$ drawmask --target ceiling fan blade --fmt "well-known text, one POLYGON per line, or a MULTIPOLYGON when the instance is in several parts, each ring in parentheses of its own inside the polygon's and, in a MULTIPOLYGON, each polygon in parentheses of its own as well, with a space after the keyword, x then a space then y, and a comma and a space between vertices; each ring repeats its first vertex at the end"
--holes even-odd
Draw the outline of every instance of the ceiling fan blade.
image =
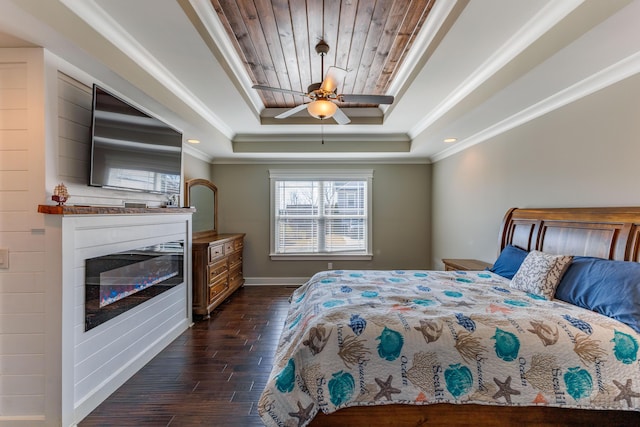
POLYGON ((332 117, 334 118, 336 122, 340 125, 345 125, 351 122, 351 121, 347 115, 339 108, 338 108, 332 117))
POLYGON ((284 112, 274 117, 277 119, 281 119, 286 118, 297 113, 298 112, 303 110, 307 108, 307 104, 300 104, 298 106, 284 112))
POLYGON ((394 101, 394 96, 380 95, 370 95, 346 94, 342 94, 338 96, 339 101, 344 102, 358 103, 365 104, 392 104, 394 101))
POLYGON ((339 84, 342 84, 347 72, 347 70, 338 67, 330 66, 320 88, 327 92, 334 92, 337 88, 339 84))
POLYGON ((307 96, 307 94, 302 92, 285 89, 271 87, 267 86, 259 85, 253 85, 252 87, 253 89, 264 90, 272 91, 301 96, 307 96))

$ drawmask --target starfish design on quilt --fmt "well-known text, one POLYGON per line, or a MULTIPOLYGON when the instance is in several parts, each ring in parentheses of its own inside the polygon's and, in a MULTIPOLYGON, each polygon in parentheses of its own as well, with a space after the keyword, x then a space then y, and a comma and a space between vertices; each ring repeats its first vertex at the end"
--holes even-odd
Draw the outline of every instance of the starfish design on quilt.
POLYGON ((640 392, 636 392, 631 390, 632 384, 632 379, 627 379, 625 386, 613 379, 614 384, 620 389, 620 394, 614 398, 614 402, 615 401, 625 400, 629 408, 632 406, 631 399, 633 397, 640 397, 640 392))
POLYGON ((510 385, 512 378, 511 376, 508 376, 505 382, 500 382, 497 378, 493 377, 494 381, 499 387, 499 391, 495 393, 492 397, 496 399, 500 397, 504 397, 507 403, 511 405, 511 395, 519 395, 522 393, 519 391, 511 388, 511 385, 510 385))
POLYGON ((298 418, 298 426, 300 426, 311 419, 311 412, 314 405, 312 402, 307 408, 303 407, 299 400, 297 404, 299 411, 295 413, 291 412, 288 414, 292 417, 298 418))
POLYGON ((401 390, 392 387, 392 375, 389 375, 386 381, 382 381, 380 378, 375 378, 376 383, 380 386, 380 390, 373 399, 377 400, 382 397, 386 397, 388 401, 392 400, 391 393, 401 393, 401 390))

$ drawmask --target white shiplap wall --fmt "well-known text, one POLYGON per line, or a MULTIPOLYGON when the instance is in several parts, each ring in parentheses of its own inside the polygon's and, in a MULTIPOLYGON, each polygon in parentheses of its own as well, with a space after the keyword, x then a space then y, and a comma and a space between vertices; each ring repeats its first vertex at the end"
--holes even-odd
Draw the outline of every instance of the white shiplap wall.
POLYGON ((45 421, 46 361, 47 350, 45 344, 47 283, 44 272, 44 221, 36 212, 37 204, 42 202, 44 193, 44 105, 43 52, 39 49, 0 49, 0 248, 9 249, 9 269, 0 269, 0 426, 40 425, 45 421))
MULTIPOLYGON (((49 203, 53 186, 61 181, 68 185, 72 198, 70 203, 83 204, 122 205, 125 201, 143 201, 156 206, 163 197, 87 187, 91 93, 86 74, 81 76, 84 84, 60 72, 63 61, 40 48, 23 49, 0 49, 0 248, 9 248, 9 269, 0 269, 0 427, 25 427, 72 426, 190 323, 190 280, 138 307, 123 317, 112 320, 86 334, 79 327, 83 289, 83 256, 100 250, 137 247, 135 240, 147 242, 190 235, 190 214, 164 214, 153 216, 130 216, 137 231, 146 230, 147 235, 134 239, 131 232, 119 242, 114 237, 112 224, 107 227, 111 232, 95 232, 95 227, 83 224, 91 218, 75 219, 37 213, 37 205, 49 203), (76 229, 80 225, 85 228, 76 240, 75 233, 63 233, 63 229, 76 229), (92 228, 91 238, 84 232, 92 228)), ((186 277, 190 277, 190 262, 187 258, 186 277)), ((92 218, 99 223, 118 220, 92 218)), ((74 67, 66 66, 65 70, 78 71, 74 67)))
POLYGON ((191 322, 190 293, 189 279, 191 270, 188 255, 184 261, 185 282, 86 332, 84 328, 84 303, 85 259, 92 258, 169 241, 181 240, 185 241, 185 255, 190 254, 191 214, 168 214, 146 215, 85 215, 57 217, 48 220, 47 234, 50 229, 61 229, 60 247, 62 255, 62 359, 63 369, 62 382, 63 398, 73 395, 73 401, 63 401, 62 425, 78 422, 121 385, 133 374, 188 327, 191 322))

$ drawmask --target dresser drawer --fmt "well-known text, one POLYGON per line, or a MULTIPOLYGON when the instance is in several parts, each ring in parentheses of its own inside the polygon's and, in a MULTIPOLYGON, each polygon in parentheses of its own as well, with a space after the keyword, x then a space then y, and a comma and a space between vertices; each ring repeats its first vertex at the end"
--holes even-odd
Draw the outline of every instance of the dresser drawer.
POLYGON ((230 289, 231 288, 236 288, 242 285, 244 281, 242 269, 242 265, 238 264, 237 266, 229 270, 229 280, 228 280, 230 289))
POLYGON ((240 252, 236 252, 228 257, 228 268, 231 269, 236 265, 241 264, 242 262, 242 253, 240 252))
POLYGON ((234 251, 234 245, 233 241, 229 241, 224 243, 224 252, 226 256, 234 251))
POLYGON ((207 267, 208 271, 208 283, 213 283, 219 280, 223 275, 225 278, 228 270, 227 259, 223 259, 212 264, 207 267))
POLYGON ((241 251, 243 248, 243 239, 237 239, 233 241, 235 251, 241 251))
POLYGON ((222 244, 218 244, 220 245, 213 245, 209 246, 209 250, 208 257, 209 263, 224 255, 224 248, 222 244))
POLYGON ((209 286, 209 305, 224 292, 228 287, 228 283, 226 275, 217 281, 209 286))

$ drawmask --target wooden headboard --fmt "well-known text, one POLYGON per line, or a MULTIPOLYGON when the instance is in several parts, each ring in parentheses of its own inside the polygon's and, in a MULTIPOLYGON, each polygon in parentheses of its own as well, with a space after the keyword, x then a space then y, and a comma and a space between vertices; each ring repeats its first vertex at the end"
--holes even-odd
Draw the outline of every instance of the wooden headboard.
POLYGON ((549 253, 579 256, 590 256, 608 259, 640 262, 640 207, 622 207, 618 208, 560 208, 526 209, 512 208, 505 215, 500 232, 500 250, 510 244, 526 250, 537 250, 549 253))

